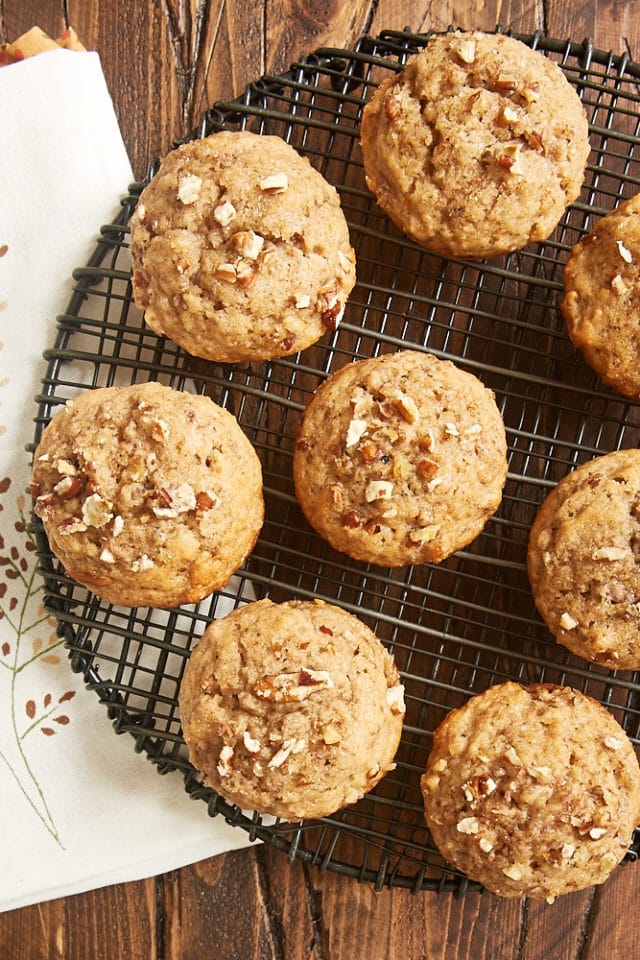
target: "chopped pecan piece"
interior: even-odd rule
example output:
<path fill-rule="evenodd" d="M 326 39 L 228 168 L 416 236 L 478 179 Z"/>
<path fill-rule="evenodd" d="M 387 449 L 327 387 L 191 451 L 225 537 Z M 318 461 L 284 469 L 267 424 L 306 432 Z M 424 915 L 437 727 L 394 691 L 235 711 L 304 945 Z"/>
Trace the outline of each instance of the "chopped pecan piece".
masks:
<path fill-rule="evenodd" d="M 199 197 L 202 186 L 202 179 L 198 176 L 194 174 L 189 174 L 180 178 L 178 185 L 177 197 L 183 205 L 189 205 L 195 202 Z"/>
<path fill-rule="evenodd" d="M 303 669 L 294 673 L 286 673 L 275 675 L 267 675 L 259 679 L 254 686 L 255 695 L 260 699 L 272 702 L 298 702 L 306 699 L 317 690 L 333 688 L 334 684 L 330 675 L 327 671 Z"/>
<path fill-rule="evenodd" d="M 237 211 L 233 205 L 229 200 L 226 200 L 214 208 L 213 214 L 214 218 L 219 225 L 224 227 L 229 225 L 237 215 Z"/>
<path fill-rule="evenodd" d="M 393 123 L 399 118 L 402 112 L 402 106 L 400 98 L 393 94 L 389 94 L 384 101 L 384 108 L 385 114 L 388 120 Z"/>
<path fill-rule="evenodd" d="M 438 464 L 432 460 L 426 459 L 419 462 L 417 466 L 417 471 L 422 478 L 426 480 L 432 480 L 435 476 L 438 470 Z"/>
<path fill-rule="evenodd" d="M 236 250 L 239 255 L 250 260 L 256 260 L 261 252 L 264 245 L 264 237 L 251 230 L 245 230 L 235 234 L 233 238 L 233 243 Z"/>
<path fill-rule="evenodd" d="M 264 192 L 271 194 L 278 194 L 287 190 L 289 185 L 288 177 L 285 172 L 278 172 L 262 179 L 259 184 L 260 189 Z"/>
<path fill-rule="evenodd" d="M 345 527 L 354 529 L 360 527 L 363 521 L 357 512 L 353 510 L 342 515 L 342 522 Z"/>

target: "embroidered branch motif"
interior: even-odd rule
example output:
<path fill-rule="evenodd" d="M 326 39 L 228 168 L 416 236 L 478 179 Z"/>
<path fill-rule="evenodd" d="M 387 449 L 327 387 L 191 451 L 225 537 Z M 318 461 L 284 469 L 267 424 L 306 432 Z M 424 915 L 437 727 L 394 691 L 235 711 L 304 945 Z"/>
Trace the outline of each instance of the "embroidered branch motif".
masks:
<path fill-rule="evenodd" d="M 0 534 L 0 620 L 2 627 L 0 650 L 0 726 L 10 734 L 0 742 L 0 760 L 8 769 L 25 800 L 50 836 L 59 846 L 63 845 L 27 746 L 34 735 L 53 736 L 70 723 L 68 705 L 75 695 L 74 690 L 34 695 L 29 671 L 35 663 L 55 665 L 61 662 L 57 649 L 62 643 L 55 630 L 55 620 L 46 613 L 42 601 L 43 586 L 36 575 L 35 542 L 27 529 L 25 517 L 25 497 L 19 494 L 14 501 L 17 511 L 10 534 L 6 521 L 2 526 L 5 535 Z M 5 511 L 5 501 L 11 489 L 12 480 L 7 476 L 0 481 L 0 513 Z M 23 688 L 33 694 L 24 698 Z M 13 512 L 13 503 L 6 502 L 7 507 Z"/>

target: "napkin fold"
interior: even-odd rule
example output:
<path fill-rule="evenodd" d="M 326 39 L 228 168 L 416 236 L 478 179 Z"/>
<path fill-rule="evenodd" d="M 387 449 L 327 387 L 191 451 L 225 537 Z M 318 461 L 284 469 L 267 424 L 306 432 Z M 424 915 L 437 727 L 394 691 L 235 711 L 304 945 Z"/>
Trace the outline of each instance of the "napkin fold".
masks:
<path fill-rule="evenodd" d="M 56 316 L 65 310 L 70 295 L 72 270 L 89 260 L 100 225 L 113 219 L 132 174 L 97 53 L 58 49 L 0 69 L 0 113 L 3 119 L 3 148 L 0 152 L 0 511 L 0 853 L 0 911 L 123 881 L 145 878 L 249 843 L 245 833 L 207 815 L 206 804 L 190 802 L 178 773 L 161 777 L 144 757 L 134 752 L 132 739 L 115 735 L 105 710 L 71 670 L 53 621 L 44 610 L 42 584 L 36 573 L 34 545 L 26 528 L 31 503 L 26 493 L 31 468 L 25 447 L 33 438 L 34 399 L 44 373 L 43 350 L 54 341 Z"/>

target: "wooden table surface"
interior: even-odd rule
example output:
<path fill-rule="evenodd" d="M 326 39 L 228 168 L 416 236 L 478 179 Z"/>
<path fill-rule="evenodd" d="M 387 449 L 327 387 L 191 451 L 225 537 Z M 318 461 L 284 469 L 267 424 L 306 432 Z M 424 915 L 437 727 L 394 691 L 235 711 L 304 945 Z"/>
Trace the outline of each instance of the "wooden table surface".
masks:
<path fill-rule="evenodd" d="M 563 897 L 552 904 L 501 900 L 487 893 L 443 894 L 374 889 L 333 873 L 322 873 L 299 863 L 289 865 L 282 854 L 262 845 L 221 856 L 162 876 L 44 903 L 0 915 L 0 959 L 5 960 L 89 960 L 245 960 L 269 958 L 327 960 L 439 960 L 443 958 L 490 958 L 494 960 L 632 960 L 640 955 L 640 866 L 623 865 L 604 886 Z M 142 178 L 150 161 L 167 150 L 174 138 L 192 129 L 203 109 L 214 100 L 231 98 L 262 73 L 284 71 L 294 59 L 320 46 L 350 46 L 360 34 L 407 27 L 416 32 L 450 25 L 491 30 L 498 23 L 524 34 L 539 30 L 559 39 L 591 37 L 596 47 L 640 59 L 640 5 L 632 0 L 478 0 L 464 3 L 435 0 L 157 0 L 0 0 L 0 41 L 13 39 L 36 23 L 55 38 L 68 23 L 75 27 L 86 46 L 99 52 L 135 174 Z"/>

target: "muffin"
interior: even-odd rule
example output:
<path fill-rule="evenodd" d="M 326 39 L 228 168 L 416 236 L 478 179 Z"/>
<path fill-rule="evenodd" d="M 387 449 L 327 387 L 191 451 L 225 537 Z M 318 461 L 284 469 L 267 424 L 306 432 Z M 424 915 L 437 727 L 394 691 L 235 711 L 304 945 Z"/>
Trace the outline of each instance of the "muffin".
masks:
<path fill-rule="evenodd" d="M 583 238 L 573 249 L 564 270 L 565 294 L 561 306 L 570 338 L 602 381 L 625 396 L 640 400 L 640 331 L 637 318 L 640 313 L 640 196 L 639 193 L 603 217 L 592 232 Z"/>
<path fill-rule="evenodd" d="M 43 433 L 34 456 L 32 488 L 35 512 L 42 520 L 51 548 L 71 578 L 85 585 L 99 597 L 121 605 L 171 607 L 201 599 L 224 586 L 254 546 L 264 518 L 261 466 L 256 454 L 234 417 L 206 397 L 179 392 L 155 382 L 131 386 L 98 388 L 81 394 L 56 414 Z"/>
<path fill-rule="evenodd" d="M 310 524 L 336 549 L 356 559 L 391 567 L 442 560 L 474 540 L 500 503 L 507 470 L 505 428 L 492 392 L 475 377 L 449 362 L 415 350 L 408 350 L 355 362 L 333 373 L 319 388 L 307 406 L 298 433 L 293 462 L 295 493 Z"/>
<path fill-rule="evenodd" d="M 499 896 L 549 899 L 603 882 L 624 857 L 640 816 L 640 771 L 632 743 L 612 715 L 596 701 L 569 687 L 536 684 L 526 687 L 508 681 L 483 692 L 449 714 L 435 732 L 433 746 L 421 782 L 427 822 L 434 841 L 446 861 Z"/>
<path fill-rule="evenodd" d="M 564 477 L 545 499 L 538 512 L 530 532 L 527 555 L 528 571 L 536 606 L 555 638 L 576 655 L 611 668 L 631 670 L 640 668 L 640 618 L 638 585 L 640 577 L 638 546 L 640 542 L 640 449 L 625 449 L 598 457 L 582 465 Z"/>
<path fill-rule="evenodd" d="M 194 356 L 221 362 L 249 362 L 290 355 L 315 343 L 326 331 L 335 329 L 355 280 L 355 257 L 337 192 L 310 163 L 279 137 L 226 131 L 180 145 L 162 160 L 160 169 L 142 193 L 131 221 L 134 302 L 144 311 L 146 324 L 158 334 L 165 335 Z"/>
<path fill-rule="evenodd" d="M 427 249 L 443 256 L 476 259 L 507 253 L 549 237 L 568 206 L 579 196 L 589 150 L 587 118 L 577 95 L 556 63 L 514 38 L 499 34 L 455 32 L 431 36 L 425 48 L 397 75 L 385 79 L 363 111 L 361 139 L 367 185 L 381 207 L 399 228 Z"/>
<path fill-rule="evenodd" d="M 249 604 L 210 624 L 191 654 L 180 688 L 179 701 L 183 731 L 191 762 L 215 791 L 240 807 L 291 820 L 325 816 L 359 800 L 393 767 L 404 715 L 403 689 L 392 657 L 368 627 L 340 608 L 320 601 L 291 601 L 275 604 L 266 599 Z"/>

